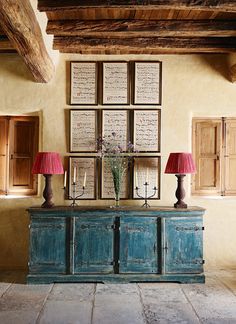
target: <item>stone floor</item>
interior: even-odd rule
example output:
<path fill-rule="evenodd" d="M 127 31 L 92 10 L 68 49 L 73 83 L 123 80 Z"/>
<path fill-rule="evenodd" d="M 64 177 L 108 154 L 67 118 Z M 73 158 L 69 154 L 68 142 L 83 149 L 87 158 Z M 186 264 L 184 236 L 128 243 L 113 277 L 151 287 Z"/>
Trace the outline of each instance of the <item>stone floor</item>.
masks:
<path fill-rule="evenodd" d="M 24 277 L 20 277 L 16 280 L 10 275 L 0 274 L 0 324 L 25 324 L 29 323 L 46 324 L 85 324 L 89 323 L 98 324 L 122 324 L 187 323 L 228 324 L 236 323 L 236 271 L 222 271 L 207 273 L 206 284 L 149 283 L 129 284 L 67 284 L 33 285 L 22 284 Z"/>

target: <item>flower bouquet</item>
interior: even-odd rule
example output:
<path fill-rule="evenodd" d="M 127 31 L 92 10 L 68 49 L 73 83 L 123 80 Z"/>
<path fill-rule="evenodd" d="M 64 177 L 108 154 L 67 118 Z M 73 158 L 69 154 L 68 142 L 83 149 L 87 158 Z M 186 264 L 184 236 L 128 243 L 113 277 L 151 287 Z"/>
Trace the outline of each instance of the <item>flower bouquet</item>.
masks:
<path fill-rule="evenodd" d="M 98 138 L 97 142 L 98 146 L 98 150 L 100 154 L 100 156 L 107 160 L 112 176 L 113 180 L 115 197 L 116 207 L 119 207 L 120 196 L 122 181 L 125 171 L 128 167 L 130 157 L 130 153 L 134 153 L 134 145 L 130 142 L 127 143 L 127 148 L 123 148 L 119 143 L 119 139 L 115 132 L 111 132 L 113 133 L 103 138 L 102 137 Z"/>

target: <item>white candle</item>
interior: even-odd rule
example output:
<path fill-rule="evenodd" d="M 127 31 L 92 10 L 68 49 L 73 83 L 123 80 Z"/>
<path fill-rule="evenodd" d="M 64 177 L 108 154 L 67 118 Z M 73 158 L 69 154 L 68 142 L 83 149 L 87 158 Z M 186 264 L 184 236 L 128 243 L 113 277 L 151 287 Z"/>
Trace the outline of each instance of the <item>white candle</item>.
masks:
<path fill-rule="evenodd" d="M 76 183 L 76 167 L 74 167 L 73 172 L 73 183 Z"/>
<path fill-rule="evenodd" d="M 84 178 L 83 187 L 87 186 L 86 185 L 86 173 L 85 171 Z"/>
<path fill-rule="evenodd" d="M 66 188 L 67 178 L 67 171 L 65 171 L 64 174 L 64 188 Z"/>
<path fill-rule="evenodd" d="M 146 172 L 146 181 L 148 184 L 149 180 L 149 169 L 147 167 Z"/>

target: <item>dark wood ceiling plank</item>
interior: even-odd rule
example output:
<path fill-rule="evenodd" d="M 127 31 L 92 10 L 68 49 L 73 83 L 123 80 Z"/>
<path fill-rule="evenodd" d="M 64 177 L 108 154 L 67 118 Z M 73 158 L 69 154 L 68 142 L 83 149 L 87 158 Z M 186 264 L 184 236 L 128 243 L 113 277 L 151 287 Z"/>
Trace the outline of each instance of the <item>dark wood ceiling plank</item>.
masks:
<path fill-rule="evenodd" d="M 38 6 L 41 11 L 48 11 L 66 9 L 77 9 L 87 7 L 99 8 L 104 7 L 104 8 L 108 7 L 127 8 L 137 8 L 150 9 L 150 7 L 161 9 L 175 9 L 179 10 L 186 9 L 202 9 L 223 11 L 227 11 L 236 12 L 236 7 L 235 0 L 197 0 L 199 1 L 193 0 L 134 0 L 80 0 L 78 3 L 78 0 L 38 0 Z"/>
<path fill-rule="evenodd" d="M 8 52 L 8 51 L 10 52 L 15 51 L 14 47 L 10 41 L 6 36 L 0 36 L 0 52 Z"/>
<path fill-rule="evenodd" d="M 54 74 L 54 66 L 47 52 L 38 22 L 29 0 L 24 0 L 24 6 L 21 0 L 5 0 L 0 2 L 0 20 L 2 28 L 15 48 L 22 57 L 24 61 L 30 70 L 36 82 L 40 82 L 45 83 L 49 81 Z"/>
<path fill-rule="evenodd" d="M 136 36 L 141 37 L 160 37 L 158 36 L 167 37 L 229 37 L 236 36 L 236 20 L 228 21 L 190 21 L 169 20 L 161 21 L 133 20 L 110 20 L 88 21 L 68 20 L 62 21 L 49 21 L 47 27 L 47 33 L 57 36 L 82 36 L 105 37 L 132 37 Z"/>
<path fill-rule="evenodd" d="M 97 50 L 102 51 L 107 50 L 115 53 L 115 51 L 121 51 L 126 52 L 133 51 L 137 54 L 141 52 L 152 51 L 160 54 L 173 53 L 225 53 L 236 52 L 236 37 L 218 38 L 175 38 L 169 37 L 163 38 L 149 37 L 145 38 L 141 37 L 131 38 L 94 38 L 70 37 L 66 37 L 56 36 L 54 39 L 54 48 L 66 53 L 83 53 L 83 51 Z"/>

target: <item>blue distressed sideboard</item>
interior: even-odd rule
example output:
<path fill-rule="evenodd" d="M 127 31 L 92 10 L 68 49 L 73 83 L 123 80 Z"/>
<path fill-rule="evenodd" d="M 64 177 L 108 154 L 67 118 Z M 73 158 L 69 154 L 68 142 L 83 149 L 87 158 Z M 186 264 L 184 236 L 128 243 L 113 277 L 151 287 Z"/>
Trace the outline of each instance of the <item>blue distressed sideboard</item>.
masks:
<path fill-rule="evenodd" d="M 172 281 L 185 283 L 192 282 L 204 283 L 205 279 L 203 271 L 203 219 L 204 209 L 197 207 L 192 207 L 185 209 L 177 209 L 168 207 L 150 208 L 146 209 L 131 207 L 118 208 L 84 207 L 58 207 L 49 209 L 41 208 L 30 208 L 30 242 L 28 283 L 77 282 L 105 282 Z"/>

